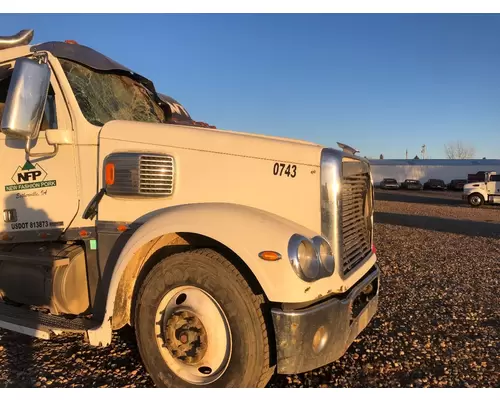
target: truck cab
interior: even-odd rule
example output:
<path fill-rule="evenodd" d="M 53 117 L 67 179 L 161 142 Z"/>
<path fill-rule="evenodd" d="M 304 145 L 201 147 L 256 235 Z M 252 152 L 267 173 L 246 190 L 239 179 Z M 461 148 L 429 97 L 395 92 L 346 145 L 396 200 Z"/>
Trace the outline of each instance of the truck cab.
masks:
<path fill-rule="evenodd" d="M 274 373 L 295 374 L 318 368 L 341 357 L 374 316 L 378 306 L 380 276 L 373 235 L 373 181 L 369 163 L 352 152 L 338 150 L 299 140 L 217 129 L 212 125 L 196 123 L 172 99 L 158 92 L 152 81 L 94 50 L 71 41 L 30 45 L 34 32 L 27 29 L 14 36 L 0 37 L 0 163 L 2 218 L 0 222 L 0 327 L 45 340 L 64 333 L 78 333 L 93 346 L 112 345 L 112 332 L 128 324 L 134 328 L 141 357 L 155 384 L 162 387 L 264 387 Z"/>
<path fill-rule="evenodd" d="M 463 188 L 463 193 L 462 197 L 473 207 L 478 207 L 484 204 L 500 204 L 500 175 L 493 171 L 483 172 L 482 171 L 483 181 L 476 180 L 472 182 L 465 184 Z"/>

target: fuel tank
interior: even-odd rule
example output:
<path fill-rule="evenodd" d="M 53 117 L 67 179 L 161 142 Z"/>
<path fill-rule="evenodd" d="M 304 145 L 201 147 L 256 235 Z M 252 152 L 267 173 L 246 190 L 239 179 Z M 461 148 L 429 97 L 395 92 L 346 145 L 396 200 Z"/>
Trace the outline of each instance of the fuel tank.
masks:
<path fill-rule="evenodd" d="M 25 244 L 13 245 L 8 249 L 3 248 L 0 263 L 0 297 L 5 300 L 9 300 L 18 303 L 47 309 L 54 315 L 66 314 L 77 315 L 85 313 L 89 308 L 89 300 L 86 267 L 84 250 L 80 245 L 61 243 L 39 244 Z"/>

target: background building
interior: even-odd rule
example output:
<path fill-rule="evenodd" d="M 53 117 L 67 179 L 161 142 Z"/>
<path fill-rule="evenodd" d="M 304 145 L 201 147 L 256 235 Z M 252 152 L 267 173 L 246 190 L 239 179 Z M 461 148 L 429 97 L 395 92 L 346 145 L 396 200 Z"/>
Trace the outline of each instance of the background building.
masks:
<path fill-rule="evenodd" d="M 372 167 L 374 183 L 377 186 L 383 178 L 395 178 L 399 183 L 407 179 L 418 179 L 423 183 L 429 179 L 441 179 L 448 183 L 453 179 L 467 179 L 467 175 L 475 173 L 479 171 L 495 171 L 500 173 L 500 159 L 469 159 L 465 160 L 441 159 L 413 159 L 409 160 L 403 159 L 375 159 L 369 161 Z"/>

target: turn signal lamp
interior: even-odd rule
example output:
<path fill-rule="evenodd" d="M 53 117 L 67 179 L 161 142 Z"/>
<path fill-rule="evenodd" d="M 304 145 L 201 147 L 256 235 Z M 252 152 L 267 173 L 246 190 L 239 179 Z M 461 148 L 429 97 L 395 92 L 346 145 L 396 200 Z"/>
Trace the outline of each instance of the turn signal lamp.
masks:
<path fill-rule="evenodd" d="M 263 251 L 259 253 L 259 257 L 262 259 L 266 261 L 277 261 L 281 259 L 281 255 L 278 253 L 274 251 Z"/>
<path fill-rule="evenodd" d="M 105 168 L 105 179 L 106 185 L 108 185 L 110 186 L 114 184 L 115 180 L 115 167 L 113 163 L 108 163 Z"/>

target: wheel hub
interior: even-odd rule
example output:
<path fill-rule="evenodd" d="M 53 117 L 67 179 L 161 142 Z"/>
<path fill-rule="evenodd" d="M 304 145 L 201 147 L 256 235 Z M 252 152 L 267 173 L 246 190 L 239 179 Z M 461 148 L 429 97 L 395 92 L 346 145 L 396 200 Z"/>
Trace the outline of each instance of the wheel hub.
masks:
<path fill-rule="evenodd" d="M 232 351 L 231 330 L 227 319 L 222 309 L 213 297 L 201 288 L 193 286 L 178 286 L 165 293 L 156 308 L 155 329 L 155 340 L 162 357 L 169 369 L 183 381 L 196 385 L 206 385 L 214 382 L 222 376 L 228 367 Z"/>
<path fill-rule="evenodd" d="M 164 328 L 164 336 L 165 346 L 173 357 L 186 364 L 196 364 L 202 359 L 206 352 L 208 345 L 208 337 L 204 326 L 199 318 L 192 312 L 188 310 L 180 310 L 171 314 L 166 320 Z"/>

